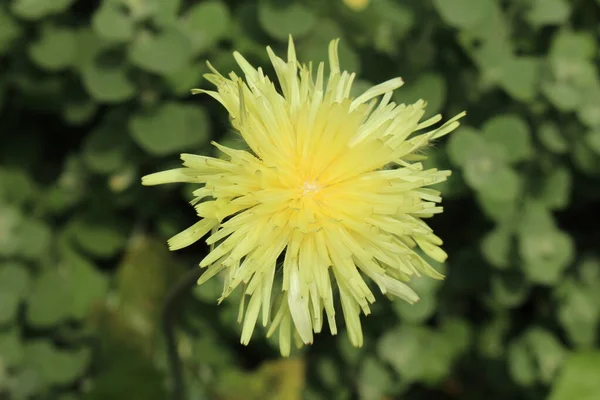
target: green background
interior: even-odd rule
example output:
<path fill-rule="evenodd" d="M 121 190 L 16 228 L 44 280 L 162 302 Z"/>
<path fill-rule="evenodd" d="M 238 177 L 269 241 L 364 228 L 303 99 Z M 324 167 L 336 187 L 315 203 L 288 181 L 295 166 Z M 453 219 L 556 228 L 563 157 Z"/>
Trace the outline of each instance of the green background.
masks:
<path fill-rule="evenodd" d="M 342 67 L 359 73 L 356 91 L 400 75 L 408 83 L 396 93 L 396 102 L 429 101 L 428 116 L 441 111 L 447 118 L 467 109 L 462 127 L 430 149 L 430 165 L 453 170 L 453 177 L 441 186 L 446 213 L 429 220 L 449 252 L 445 281 L 417 280 L 413 285 L 423 300 L 414 306 L 380 297 L 364 324 L 365 346 L 354 350 L 345 336 L 318 335 L 313 346 L 294 353 L 292 359 L 279 359 L 277 346 L 258 328 L 248 348 L 239 345 L 236 298 L 217 307 L 218 280 L 194 289 L 177 308 L 176 337 L 189 399 L 519 399 L 588 400 L 600 398 L 598 322 L 600 315 L 600 90 L 598 41 L 599 0 L 385 0 L 341 1 L 31 0 L 1 0 L 0 5 L 0 399 L 39 399 L 148 400 L 169 398 L 171 377 L 160 321 L 161 308 L 169 288 L 207 252 L 203 244 L 170 254 L 164 240 L 194 222 L 189 186 L 140 187 L 141 175 L 179 165 L 178 152 L 215 154 L 208 141 L 240 145 L 220 104 L 206 96 L 189 96 L 191 87 L 211 87 L 202 77 L 207 59 L 224 73 L 236 68 L 231 53 L 235 49 L 270 72 L 266 44 L 284 55 L 288 33 L 294 35 L 300 60 L 324 60 L 329 40 L 339 36 Z"/>

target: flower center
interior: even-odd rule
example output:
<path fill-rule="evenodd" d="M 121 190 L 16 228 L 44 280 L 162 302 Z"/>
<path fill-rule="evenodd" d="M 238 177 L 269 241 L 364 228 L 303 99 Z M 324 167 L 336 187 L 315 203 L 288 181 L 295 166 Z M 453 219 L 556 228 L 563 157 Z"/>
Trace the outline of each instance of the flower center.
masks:
<path fill-rule="evenodd" d="M 313 181 L 305 181 L 301 187 L 303 197 L 304 196 L 311 196 L 320 191 L 322 189 L 321 188 L 315 180 L 311 180 Z"/>

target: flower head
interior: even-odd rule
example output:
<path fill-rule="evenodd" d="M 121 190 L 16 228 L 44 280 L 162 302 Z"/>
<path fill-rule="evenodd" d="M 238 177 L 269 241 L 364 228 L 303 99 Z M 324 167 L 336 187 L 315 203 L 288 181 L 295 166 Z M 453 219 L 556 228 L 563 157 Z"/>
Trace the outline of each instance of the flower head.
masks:
<path fill-rule="evenodd" d="M 439 127 L 417 134 L 440 121 L 440 114 L 421 122 L 426 104 L 422 99 L 409 105 L 392 103 L 392 92 L 404 83 L 399 77 L 374 86 L 354 99 L 350 94 L 355 74 L 340 70 L 336 39 L 329 45 L 329 73 L 326 79 L 324 63 L 303 65 L 297 61 L 293 42 L 290 38 L 286 62 L 267 49 L 279 82 L 279 88 L 259 69 L 254 68 L 240 53 L 233 53 L 245 79 L 232 72 L 226 78 L 209 65 L 213 72 L 205 77 L 217 87 L 216 91 L 195 89 L 193 93 L 206 93 L 221 103 L 229 112 L 233 125 L 250 148 L 247 152 L 212 143 L 225 155 L 225 159 L 189 154 L 182 154 L 183 168 L 154 173 L 143 178 L 144 185 L 184 182 L 200 184 L 192 202 L 201 220 L 168 241 L 172 251 L 188 246 L 210 233 L 206 241 L 212 249 L 199 265 L 206 269 L 199 284 L 222 272 L 225 284 L 220 302 L 241 285 L 249 304 L 240 303 L 240 313 L 244 319 L 241 337 L 243 345 L 249 342 L 260 313 L 270 336 L 278 327 L 281 354 L 289 355 L 292 333 L 298 344 L 312 344 L 313 334 L 322 331 L 325 316 L 332 334 L 337 334 L 336 305 L 339 300 L 351 342 L 357 347 L 363 343 L 360 314 L 368 315 L 375 298 L 366 280 L 367 276 L 383 293 L 397 296 L 413 304 L 419 297 L 405 282 L 422 274 L 438 279 L 442 277 L 415 251 L 417 247 L 434 260 L 443 262 L 447 255 L 439 246 L 443 243 L 421 219 L 442 212 L 440 192 L 426 187 L 446 180 L 451 171 L 425 170 L 419 161 L 426 158 L 419 152 L 432 141 L 454 130 L 462 113 Z"/>

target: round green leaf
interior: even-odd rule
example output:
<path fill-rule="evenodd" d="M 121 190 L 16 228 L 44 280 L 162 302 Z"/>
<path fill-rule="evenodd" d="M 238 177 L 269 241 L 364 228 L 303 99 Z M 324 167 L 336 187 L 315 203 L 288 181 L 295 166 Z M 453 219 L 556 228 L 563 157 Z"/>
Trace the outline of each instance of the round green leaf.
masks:
<path fill-rule="evenodd" d="M 20 304 L 28 294 L 30 283 L 30 276 L 26 265 L 12 264 L 0 264 L 0 325 L 8 323 L 14 320 Z"/>
<path fill-rule="evenodd" d="M 535 26 L 556 25 L 560 25 L 568 19 L 571 11 L 570 4 L 565 0 L 534 0 L 529 10 L 526 15 L 526 18 L 530 24 Z"/>
<path fill-rule="evenodd" d="M 574 32 L 567 29 L 563 29 L 555 34 L 553 38 L 550 53 L 550 57 L 555 58 L 561 58 L 567 60 L 586 60 L 594 58 L 597 52 L 597 42 L 591 32 Z"/>
<path fill-rule="evenodd" d="M 92 26 L 95 32 L 100 36 L 109 41 L 118 42 L 125 42 L 130 41 L 133 36 L 134 30 L 134 22 L 130 15 L 128 15 L 118 3 L 109 1 L 103 1 L 101 6 L 97 9 L 92 18 Z"/>
<path fill-rule="evenodd" d="M 21 223 L 14 239 L 18 247 L 18 251 L 21 256 L 29 260 L 36 260 L 46 256 L 51 244 L 52 232 L 51 228 L 46 223 L 41 220 L 30 218 L 26 218 Z"/>
<path fill-rule="evenodd" d="M 37 190 L 36 186 L 32 179 L 24 169 L 20 169 L 8 168 L 4 169 L 0 168 L 0 203 L 5 204 L 9 204 L 22 205 L 34 200 L 36 198 Z"/>
<path fill-rule="evenodd" d="M 82 72 L 83 84 L 91 97 L 100 102 L 113 103 L 121 102 L 134 96 L 136 88 L 127 75 L 127 70 L 123 67 L 117 67 L 101 66 L 92 64 L 87 66 Z"/>
<path fill-rule="evenodd" d="M 177 95 L 188 95 L 191 88 L 199 87 L 202 80 L 203 73 L 207 72 L 207 68 L 204 66 L 199 66 L 194 64 L 184 66 L 180 69 L 172 73 L 163 76 L 173 92 Z"/>
<path fill-rule="evenodd" d="M 14 0 L 12 4 L 12 11 L 18 16 L 24 19 L 33 20 L 41 19 L 46 16 L 64 11 L 69 7 L 74 0 L 55 0 L 51 1 L 43 0 Z"/>
<path fill-rule="evenodd" d="M 534 357 L 530 352 L 525 343 L 521 341 L 513 341 L 508 348 L 508 369 L 513 379 L 519 384 L 523 386 L 531 386 L 536 380 L 536 369 Z"/>
<path fill-rule="evenodd" d="M 504 273 L 492 277 L 491 284 L 492 300 L 503 308 L 513 308 L 522 304 L 526 300 L 530 290 L 530 286 L 523 278 L 521 274 Z"/>
<path fill-rule="evenodd" d="M 552 169 L 547 176 L 544 176 L 540 193 L 540 199 L 550 210 L 563 209 L 568 206 L 572 187 L 572 180 L 570 170 L 564 167 L 559 166 Z"/>
<path fill-rule="evenodd" d="M 497 200 L 503 202 L 508 202 L 516 199 L 521 190 L 521 180 L 519 174 L 515 172 L 512 168 L 505 166 L 500 166 L 494 173 L 490 175 L 488 180 L 481 184 L 478 189 L 488 197 L 488 198 Z"/>
<path fill-rule="evenodd" d="M 433 2 L 435 7 L 440 14 L 441 18 L 448 24 L 457 28 L 470 28 L 474 27 L 483 21 L 493 10 L 493 3 L 489 0 L 434 0 Z"/>
<path fill-rule="evenodd" d="M 192 105 L 169 102 L 161 105 L 151 112 L 139 113 L 133 116 L 129 123 L 129 130 L 135 142 L 147 152 L 156 155 L 164 155 L 174 153 L 207 143 L 209 139 L 209 121 L 205 111 L 200 107 Z"/>
<path fill-rule="evenodd" d="M 566 287 L 567 291 L 562 299 L 558 309 L 558 320 L 565 331 L 571 343 L 578 347 L 589 348 L 593 346 L 597 339 L 597 332 L 598 322 L 600 318 L 600 302 L 597 301 L 597 288 L 589 288 L 579 284 L 573 284 Z"/>
<path fill-rule="evenodd" d="M 267 33 L 277 39 L 283 40 L 287 40 L 290 34 L 295 38 L 299 38 L 307 34 L 313 27 L 317 21 L 312 9 L 305 6 L 300 2 L 295 0 L 291 1 L 275 0 L 261 0 L 259 4 L 258 15 L 260 24 Z"/>
<path fill-rule="evenodd" d="M 585 140 L 580 140 L 575 142 L 572 154 L 576 167 L 585 173 L 591 175 L 595 176 L 600 175 L 600 158 L 595 151 L 592 150 Z"/>
<path fill-rule="evenodd" d="M 358 390 L 362 399 L 381 399 L 389 390 L 395 381 L 388 370 L 380 361 L 373 357 L 369 357 L 365 361 L 361 362 L 358 380 Z"/>
<path fill-rule="evenodd" d="M 501 70 L 499 80 L 500 85 L 509 95 L 518 100 L 525 101 L 530 101 L 534 99 L 538 89 L 538 82 L 540 62 L 536 59 L 531 57 L 511 57 L 505 62 L 501 64 Z"/>
<path fill-rule="evenodd" d="M 70 305 L 72 284 L 71 277 L 57 270 L 52 269 L 43 271 L 39 274 L 34 283 L 28 303 L 27 314 L 27 319 L 30 324 L 35 327 L 44 328 L 50 327 L 64 320 L 68 317 L 68 310 Z"/>
<path fill-rule="evenodd" d="M 486 189 L 492 189 L 488 187 L 493 184 L 493 180 L 497 178 L 501 169 L 507 169 L 504 163 L 506 152 L 504 148 L 497 144 L 483 142 L 483 144 L 472 148 L 467 155 L 464 167 L 464 177 L 468 185 L 477 190 Z"/>
<path fill-rule="evenodd" d="M 72 221 L 69 227 L 69 235 L 83 250 L 97 257 L 112 257 L 125 245 L 126 237 L 122 232 L 120 227 L 117 223 L 106 218 L 94 218 L 85 216 L 76 218 Z"/>
<path fill-rule="evenodd" d="M 81 125 L 87 122 L 95 115 L 99 105 L 86 95 L 85 96 L 77 97 L 74 96 L 65 102 L 63 112 L 63 118 L 69 123 L 73 125 Z"/>
<path fill-rule="evenodd" d="M 532 156 L 531 134 L 529 128 L 526 122 L 516 115 L 507 114 L 494 117 L 490 119 L 484 124 L 482 129 L 484 138 L 490 142 L 502 146 L 506 154 L 506 158 L 508 162 L 517 162 L 526 160 Z"/>
<path fill-rule="evenodd" d="M 182 19 L 182 28 L 184 32 L 190 40 L 195 54 L 208 50 L 218 41 L 227 36 L 231 30 L 232 21 L 228 7 L 222 1 L 209 1 L 196 4 L 186 11 Z"/>
<path fill-rule="evenodd" d="M 506 346 L 504 342 L 504 339 L 510 327 L 510 322 L 508 318 L 506 318 L 505 314 L 497 315 L 494 320 L 484 326 L 480 331 L 478 341 L 478 348 L 481 354 L 492 359 L 498 359 L 505 355 Z"/>
<path fill-rule="evenodd" d="M 83 159 L 90 168 L 94 171 L 102 173 L 111 173 L 124 166 L 128 157 L 128 149 L 130 141 L 125 124 L 105 122 L 87 136 L 83 144 Z"/>
<path fill-rule="evenodd" d="M 562 111 L 573 111 L 578 107 L 582 100 L 582 96 L 580 90 L 575 86 L 569 83 L 563 82 L 547 82 L 542 85 L 542 92 L 555 107 Z"/>
<path fill-rule="evenodd" d="M 554 383 L 548 400 L 595 400 L 600 392 L 600 380 L 596 379 L 597 371 L 600 370 L 600 351 L 583 351 L 573 354 L 567 361 L 558 378 Z"/>
<path fill-rule="evenodd" d="M 515 215 L 517 208 L 517 199 L 513 198 L 508 200 L 500 200 L 490 196 L 484 192 L 476 192 L 476 198 L 478 203 L 482 209 L 483 213 L 489 218 L 497 222 L 509 222 Z"/>
<path fill-rule="evenodd" d="M 590 148 L 599 155 L 600 155 L 600 130 L 592 132 L 591 132 L 586 135 L 585 139 Z"/>
<path fill-rule="evenodd" d="M 103 274 L 97 271 L 93 264 L 71 250 L 63 251 L 58 269 L 51 269 L 41 272 L 34 284 L 28 304 L 27 317 L 29 323 L 36 327 L 47 328 L 71 318 L 80 320 L 87 317 L 94 303 L 105 296 L 109 284 Z"/>
<path fill-rule="evenodd" d="M 21 25 L 7 12 L 2 8 L 0 8 L 0 26 L 2 26 L 2 29 L 0 29 L 0 54 L 3 54 L 10 49 L 12 45 L 21 34 L 22 30 Z"/>
<path fill-rule="evenodd" d="M 462 126 L 450 136 L 447 148 L 449 158 L 452 163 L 458 166 L 463 166 L 468 162 L 469 155 L 477 151 L 480 147 L 485 146 L 484 140 L 476 129 L 466 126 Z"/>
<path fill-rule="evenodd" d="M 559 280 L 564 270 L 572 260 L 574 256 L 574 245 L 570 236 L 563 232 L 556 230 L 543 230 L 545 231 L 530 232 L 524 233 L 519 236 L 519 247 L 520 253 L 523 259 L 523 267 L 525 272 L 531 281 L 542 284 L 551 285 Z"/>
<path fill-rule="evenodd" d="M 34 340 L 28 342 L 25 346 L 25 354 L 27 362 L 43 381 L 52 385 L 63 385 L 70 384 L 83 374 L 89 363 L 91 358 L 91 353 L 89 349 L 85 348 L 76 351 L 70 350 L 60 350 L 53 346 L 49 341 L 43 340 Z"/>
<path fill-rule="evenodd" d="M 14 328 L 7 331 L 0 331 L 0 365 L 10 368 L 14 368 L 19 366 L 22 364 L 24 357 L 23 344 L 18 329 Z"/>
<path fill-rule="evenodd" d="M 544 146 L 547 149 L 554 153 L 558 153 L 560 154 L 565 153 L 568 149 L 568 142 L 561 133 L 560 129 L 556 125 L 552 123 L 545 123 L 537 129 L 537 136 L 540 141 Z"/>
<path fill-rule="evenodd" d="M 159 74 L 167 74 L 176 71 L 186 65 L 190 59 L 192 54 L 192 45 L 190 40 L 183 34 L 178 29 L 172 28 L 157 34 L 153 34 L 149 32 L 145 32 L 139 35 L 131 46 L 129 55 L 131 63 L 145 70 Z"/>
<path fill-rule="evenodd" d="M 529 347 L 537 362 L 539 380 L 546 384 L 552 383 L 556 373 L 562 365 L 566 354 L 566 350 L 563 346 L 552 333 L 539 327 L 535 327 L 528 330 L 523 337 Z"/>
<path fill-rule="evenodd" d="M 423 327 L 406 325 L 396 329 L 387 331 L 378 343 L 377 350 L 379 357 L 390 364 L 395 371 L 402 376 L 403 380 L 410 382 L 418 381 L 430 384 L 438 382 L 449 373 L 454 353 L 453 349 L 449 347 L 443 333 L 437 334 Z"/>
<path fill-rule="evenodd" d="M 487 233 L 484 237 L 481 243 L 481 250 L 486 260 L 495 267 L 501 268 L 505 268 L 509 266 L 509 258 L 511 247 L 511 235 L 509 230 L 499 226 Z"/>
<path fill-rule="evenodd" d="M 67 311 L 70 317 L 79 320 L 87 318 L 95 303 L 103 300 L 106 296 L 108 288 L 108 279 L 91 263 L 85 258 L 73 251 L 63 253 L 62 259 L 63 267 L 70 276 L 70 281 L 72 286 L 70 290 L 71 300 Z"/>
<path fill-rule="evenodd" d="M 54 71 L 63 69 L 69 66 L 74 62 L 77 50 L 77 41 L 75 32 L 69 29 L 62 28 L 48 27 L 42 31 L 42 36 L 38 41 L 32 44 L 29 50 L 29 54 L 31 58 L 36 64 L 42 68 Z"/>
<path fill-rule="evenodd" d="M 18 252 L 19 246 L 19 242 L 15 239 L 20 225 L 23 220 L 23 217 L 19 209 L 0 203 L 0 256 L 13 256 Z"/>

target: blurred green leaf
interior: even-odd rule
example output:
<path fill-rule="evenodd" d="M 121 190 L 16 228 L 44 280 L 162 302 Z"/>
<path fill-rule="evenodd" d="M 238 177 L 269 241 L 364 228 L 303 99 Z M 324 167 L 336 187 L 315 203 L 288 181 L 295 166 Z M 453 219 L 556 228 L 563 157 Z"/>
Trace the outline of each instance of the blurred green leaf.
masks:
<path fill-rule="evenodd" d="M 63 111 L 63 118 L 69 123 L 73 125 L 81 125 L 89 121 L 95 114 L 98 110 L 98 104 L 91 99 L 85 93 L 81 93 L 79 96 L 73 95 L 65 103 Z"/>
<path fill-rule="evenodd" d="M 559 280 L 564 270 L 574 258 L 574 245 L 570 236 L 563 232 L 556 230 L 546 230 L 548 231 L 530 232 L 521 234 L 519 238 L 519 250 L 524 262 L 523 267 L 530 280 L 537 283 L 549 285 L 553 284 Z"/>
<path fill-rule="evenodd" d="M 523 341 L 513 341 L 508 348 L 508 369 L 513 379 L 519 384 L 523 386 L 531 386 L 535 381 L 537 377 L 536 372 L 535 359 Z"/>
<path fill-rule="evenodd" d="M 504 341 L 510 327 L 510 322 L 505 314 L 500 314 L 495 317 L 495 319 L 488 323 L 479 331 L 478 344 L 479 350 L 484 357 L 488 357 L 494 359 L 498 359 L 504 356 L 506 352 L 506 346 Z"/>
<path fill-rule="evenodd" d="M 0 168 L 0 202 L 7 204 L 13 204 L 21 206 L 25 203 L 34 199 L 38 189 L 28 173 L 24 169 L 4 168 Z"/>
<path fill-rule="evenodd" d="M 597 338 L 598 324 L 600 317 L 600 301 L 595 293 L 598 293 L 598 287 L 587 288 L 579 284 L 573 284 L 567 286 L 565 295 L 564 294 L 558 309 L 558 320 L 567 333 L 571 343 L 579 347 L 589 348 L 594 344 Z"/>
<path fill-rule="evenodd" d="M 128 42 L 133 38 L 134 30 L 134 21 L 122 7 L 118 2 L 104 0 L 95 12 L 92 18 L 92 27 L 97 34 L 107 40 L 117 42 Z"/>
<path fill-rule="evenodd" d="M 572 154 L 573 159 L 576 166 L 579 170 L 589 175 L 600 175 L 600 158 L 583 140 L 575 142 Z"/>
<path fill-rule="evenodd" d="M 31 294 L 28 302 L 27 315 L 27 320 L 32 326 L 45 328 L 50 327 L 68 318 L 71 299 L 72 280 L 68 275 L 55 270 L 48 270 L 40 273 L 35 280 Z"/>
<path fill-rule="evenodd" d="M 513 308 L 522 304 L 526 299 L 529 293 L 530 287 L 529 282 L 523 279 L 523 275 L 509 272 L 494 275 L 491 280 L 491 284 L 492 300 L 503 308 Z"/>
<path fill-rule="evenodd" d="M 12 7 L 12 11 L 18 16 L 24 19 L 31 20 L 37 20 L 49 15 L 58 13 L 68 8 L 72 4 L 74 0 L 55 0 L 50 2 L 45 0 L 13 0 Z"/>
<path fill-rule="evenodd" d="M 476 152 L 481 147 L 485 146 L 485 141 L 478 131 L 473 128 L 466 126 L 462 127 L 451 135 L 448 144 L 448 155 L 453 164 L 464 167 L 468 160 L 470 153 Z"/>
<path fill-rule="evenodd" d="M 583 60 L 592 59 L 597 54 L 597 43 L 593 36 L 586 32 L 575 32 L 565 29 L 555 33 L 550 50 L 550 57 L 553 59 L 575 62 L 577 60 Z"/>
<path fill-rule="evenodd" d="M 481 251 L 488 262 L 494 266 L 500 268 L 507 268 L 509 265 L 509 258 L 512 245 L 512 239 L 510 230 L 500 225 L 493 230 L 487 233 L 483 238 L 481 242 Z"/>
<path fill-rule="evenodd" d="M 12 18 L 12 17 L 4 8 L 0 8 L 0 26 L 2 26 L 2 29 L 0 29 L 0 54 L 2 54 L 9 50 L 16 40 L 22 33 L 22 28 L 18 21 Z"/>
<path fill-rule="evenodd" d="M 489 0 L 434 0 L 433 3 L 443 20 L 450 25 L 457 28 L 470 28 L 475 26 L 484 20 L 492 11 L 492 2 Z"/>
<path fill-rule="evenodd" d="M 582 100 L 581 92 L 578 88 L 568 83 L 560 82 L 545 82 L 542 87 L 543 92 L 553 105 L 562 111 L 573 111 L 578 107 Z"/>
<path fill-rule="evenodd" d="M 262 27 L 268 34 L 279 40 L 287 40 L 289 35 L 299 38 L 307 34 L 313 27 L 316 24 L 317 20 L 311 8 L 305 6 L 300 2 L 296 0 L 287 2 L 280 0 L 260 0 L 258 12 L 259 20 Z"/>
<path fill-rule="evenodd" d="M 14 256 L 18 251 L 18 242 L 14 240 L 23 219 L 22 213 L 17 208 L 0 203 L 0 255 L 5 256 Z"/>
<path fill-rule="evenodd" d="M 112 257 L 125 246 L 126 237 L 117 221 L 105 217 L 90 215 L 86 215 L 73 218 L 69 227 L 69 235 L 76 244 L 83 250 L 96 257 Z"/>
<path fill-rule="evenodd" d="M 505 152 L 507 161 L 512 162 L 517 162 L 525 160 L 531 157 L 532 153 L 531 136 L 529 128 L 525 121 L 515 115 L 507 114 L 497 116 L 487 121 L 482 128 L 483 137 L 490 142 L 502 146 Z"/>
<path fill-rule="evenodd" d="M 49 26 L 42 30 L 41 38 L 36 42 L 32 44 L 29 50 L 30 56 L 35 63 L 42 68 L 53 71 L 63 69 L 70 66 L 75 60 L 77 49 L 76 33 L 73 30 Z"/>
<path fill-rule="evenodd" d="M 512 168 L 505 166 L 498 166 L 496 170 L 491 173 L 486 172 L 487 164 L 482 160 L 477 160 L 482 164 L 478 164 L 484 171 L 475 173 L 472 169 L 465 169 L 465 175 L 469 170 L 469 176 L 473 183 L 476 175 L 478 179 L 484 179 L 480 182 L 478 181 L 472 186 L 480 191 L 489 198 L 501 201 L 511 201 L 517 198 L 521 188 L 521 182 L 519 174 Z M 469 166 L 472 168 L 476 168 L 476 166 Z M 469 177 L 466 181 L 469 182 Z"/>
<path fill-rule="evenodd" d="M 190 40 L 195 54 L 208 50 L 218 41 L 228 36 L 231 30 L 232 22 L 228 7 L 221 1 L 216 1 L 212 0 L 207 2 L 202 2 L 194 5 L 182 15 L 183 31 Z"/>
<path fill-rule="evenodd" d="M 600 368 L 600 352 L 595 351 L 593 352 L 586 352 L 576 353 L 570 356 L 560 374 L 558 378 L 554 383 L 548 400 L 569 400 L 573 399 L 584 400 L 592 400 L 596 399 L 600 390 L 600 382 L 595 377 L 597 372 Z"/>
<path fill-rule="evenodd" d="M 99 126 L 86 137 L 83 144 L 82 158 L 93 171 L 101 173 L 111 173 L 123 167 L 128 160 L 130 144 L 130 139 L 127 131 L 126 120 L 119 115 L 115 115 L 106 118 Z"/>
<path fill-rule="evenodd" d="M 540 64 L 538 60 L 532 57 L 525 57 L 511 57 L 501 64 L 499 75 L 499 82 L 501 86 L 509 95 L 518 100 L 525 101 L 530 101 L 534 99 L 538 91 Z"/>
<path fill-rule="evenodd" d="M 361 400 L 378 400 L 384 397 L 393 383 L 393 378 L 385 366 L 380 363 L 377 359 L 370 357 L 361 363 L 361 367 L 358 380 L 358 388 Z"/>
<path fill-rule="evenodd" d="M 537 133 L 538 138 L 545 148 L 552 152 L 557 153 L 565 153 L 569 147 L 567 141 L 561 133 L 559 129 L 555 124 L 549 123 L 544 123 L 538 128 Z"/>
<path fill-rule="evenodd" d="M 565 348 L 553 334 L 547 330 L 537 327 L 532 327 L 525 333 L 524 338 L 531 350 L 536 360 L 539 379 L 546 384 L 552 383 L 557 372 L 562 365 L 567 353 Z"/>
<path fill-rule="evenodd" d="M 192 52 L 192 42 L 182 33 L 176 29 L 172 28 L 156 34 L 146 31 L 139 34 L 131 46 L 129 55 L 132 64 L 148 71 L 160 74 L 167 74 L 175 71 L 183 67 L 190 60 Z"/>
<path fill-rule="evenodd" d="M 424 327 L 404 325 L 399 328 L 386 332 L 377 345 L 377 351 L 380 358 L 388 362 L 397 373 L 405 380 L 409 382 L 418 381 L 429 384 L 434 384 L 447 375 L 451 366 L 453 354 L 453 349 L 449 348 L 442 335 L 438 335 Z"/>
<path fill-rule="evenodd" d="M 13 239 L 17 246 L 19 254 L 24 258 L 30 260 L 37 260 L 47 255 L 51 244 L 52 232 L 48 224 L 41 220 L 32 218 L 26 218 L 21 223 Z"/>
<path fill-rule="evenodd" d="M 17 328 L 13 328 L 7 331 L 0 331 L 0 364 L 6 368 L 14 368 L 20 366 L 24 359 L 24 354 L 23 345 L 20 333 Z M 3 386 L 0 383 L 0 388 Z"/>
<path fill-rule="evenodd" d="M 147 152 L 156 155 L 167 155 L 208 143 L 209 137 L 209 120 L 204 109 L 198 106 L 169 102 L 160 105 L 158 109 L 149 112 L 134 114 L 129 123 L 130 133 L 137 144 Z"/>
<path fill-rule="evenodd" d="M 514 218 L 517 212 L 517 199 L 515 198 L 504 200 L 492 197 L 491 197 L 486 193 L 480 192 L 476 194 L 476 199 L 484 214 L 485 215 L 492 220 L 501 223 L 510 223 Z"/>
<path fill-rule="evenodd" d="M 53 385 L 61 385 L 70 384 L 83 374 L 89 363 L 91 358 L 91 353 L 89 349 L 83 348 L 76 350 L 59 350 L 48 341 L 44 340 L 31 340 L 25 344 L 25 353 L 26 361 L 43 381 Z"/>
<path fill-rule="evenodd" d="M 586 135 L 586 139 L 587 143 L 593 151 L 600 155 L 600 130 L 596 131 L 594 131 L 589 133 Z"/>
<path fill-rule="evenodd" d="M 540 196 L 541 201 L 550 209 L 563 209 L 568 206 L 570 198 L 572 186 L 572 179 L 568 168 L 558 166 L 554 166 L 552 170 L 543 178 Z"/>
<path fill-rule="evenodd" d="M 84 68 L 81 75 L 83 84 L 91 97 L 100 102 L 113 103 L 121 102 L 134 96 L 136 88 L 128 76 L 128 70 L 124 67 L 113 67 L 91 64 Z"/>
<path fill-rule="evenodd" d="M 5 264 L 0 264 L 0 325 L 12 322 L 16 317 L 19 306 L 29 293 L 30 281 L 30 276 L 27 268 L 25 265 L 14 263 L 9 263 Z"/>
<path fill-rule="evenodd" d="M 526 15 L 527 20 L 534 26 L 555 25 L 561 24 L 567 20 L 571 11 L 570 4 L 565 0 L 534 0 L 529 10 Z"/>
<path fill-rule="evenodd" d="M 72 251 L 64 251 L 57 269 L 49 269 L 40 273 L 34 284 L 28 304 L 27 317 L 30 324 L 37 327 L 50 327 L 71 318 L 82 319 L 86 317 L 94 304 L 106 294 L 108 284 L 106 279 L 101 272 L 97 271 L 91 263 L 71 250 Z"/>

